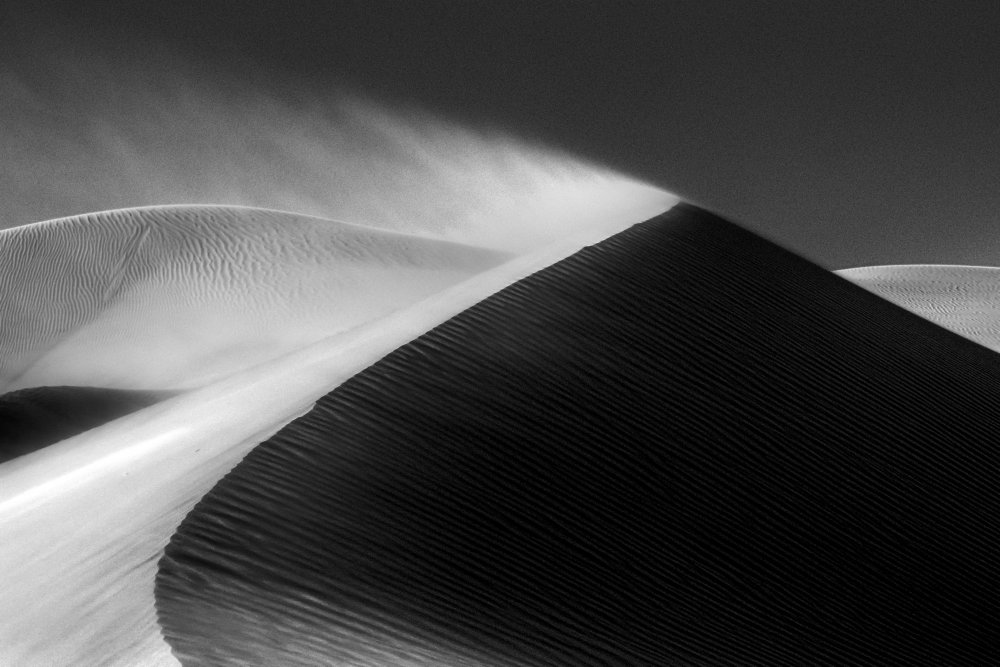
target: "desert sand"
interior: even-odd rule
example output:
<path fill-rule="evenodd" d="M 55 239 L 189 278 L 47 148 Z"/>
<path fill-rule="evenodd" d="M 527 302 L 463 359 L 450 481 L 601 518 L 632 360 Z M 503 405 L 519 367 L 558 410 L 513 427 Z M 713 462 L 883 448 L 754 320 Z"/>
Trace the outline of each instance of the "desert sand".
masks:
<path fill-rule="evenodd" d="M 250 450 L 290 420 L 308 410 L 315 399 L 401 345 L 507 285 L 609 235 L 604 228 L 580 230 L 542 248 L 486 270 L 389 314 L 378 309 L 399 295 L 381 295 L 370 289 L 373 310 L 353 309 L 371 320 L 218 380 L 0 466 L 0 524 L 5 538 L 0 545 L 0 565 L 6 574 L 0 587 L 0 662 L 7 664 L 177 665 L 155 621 L 153 591 L 157 562 L 172 532 L 197 501 Z M 468 258 L 463 247 L 376 233 L 366 236 L 360 238 L 397 240 L 396 244 L 380 244 L 378 252 L 391 251 L 388 258 L 375 257 L 372 264 L 402 264 L 402 277 L 424 279 L 401 289 L 412 297 L 431 282 L 470 275 L 472 268 L 495 265 L 496 253 L 470 249 Z M 414 259 L 436 258 L 442 275 L 407 265 Z M 366 243 L 341 250 L 355 258 L 371 258 L 372 248 Z M 168 377 L 158 364 L 145 377 Z M 395 280 L 375 284 L 395 291 Z M 355 272 L 364 277 L 365 261 Z M 622 228 L 638 220 L 622 221 Z M 335 312 L 333 322 L 344 322 Z"/>
<path fill-rule="evenodd" d="M 347 380 L 254 450 L 188 514 L 171 540 L 157 574 L 156 601 L 163 633 L 184 665 L 441 665 L 986 664 L 993 655 L 1000 577 L 994 559 L 1000 536 L 996 433 L 1000 425 L 1000 356 L 690 204 L 666 212 L 493 294 Z"/>
<path fill-rule="evenodd" d="M 148 241 L 117 246 L 123 262 L 98 261 L 79 294 L 102 295 L 35 321 L 49 348 L 81 356 L 68 377 L 113 379 L 100 358 L 103 335 L 83 335 L 95 321 L 111 332 L 129 330 L 136 306 L 153 319 L 158 298 L 194 332 L 206 322 L 191 301 L 264 312 L 250 287 L 273 266 L 277 279 L 264 282 L 315 322 L 315 340 L 281 335 L 298 320 L 261 316 L 278 342 L 270 351 L 204 368 L 200 355 L 242 330 L 226 326 L 205 345 L 177 342 L 176 370 L 126 354 L 112 368 L 128 386 L 129 371 L 183 391 L 73 437 L 0 464 L 0 663 L 18 665 L 482 665 L 979 662 L 989 659 L 997 584 L 991 551 L 997 540 L 993 434 L 1000 425 L 1000 357 L 980 344 L 990 330 L 989 269 L 978 267 L 880 267 L 839 273 L 864 289 L 689 204 L 608 238 L 608 227 L 584 229 L 522 256 L 333 224 L 317 274 L 305 269 L 313 243 L 285 244 L 284 213 L 208 208 L 209 219 L 257 215 L 280 238 L 219 259 L 200 241 L 187 271 L 120 272 Z M 61 369 L 30 337 L 7 336 L 17 383 Z M 362 283 L 372 296 L 346 319 L 320 308 Z M 206 212 L 182 207 L 132 210 L 124 218 L 164 215 L 153 227 Z M 398 275 L 419 283 L 392 295 Z M 162 326 L 135 333 L 159 342 Z"/>
<path fill-rule="evenodd" d="M 156 392 L 87 387 L 58 386 L 54 387 L 33 387 L 0 395 L 0 463 L 60 441 L 171 396 L 171 392 Z"/>
<path fill-rule="evenodd" d="M 240 207 L 168 206 L 103 212 L 0 230 L 0 315 L 5 325 L 0 335 L 0 390 L 53 385 L 77 385 L 153 390 L 183 389 L 199 386 L 390 312 L 509 258 L 506 253 L 288 213 Z"/>
<path fill-rule="evenodd" d="M 992 267 L 920 264 L 863 267 L 836 271 L 839 275 L 892 302 L 925 318 L 994 350 L 1000 350 L 1000 268 Z"/>

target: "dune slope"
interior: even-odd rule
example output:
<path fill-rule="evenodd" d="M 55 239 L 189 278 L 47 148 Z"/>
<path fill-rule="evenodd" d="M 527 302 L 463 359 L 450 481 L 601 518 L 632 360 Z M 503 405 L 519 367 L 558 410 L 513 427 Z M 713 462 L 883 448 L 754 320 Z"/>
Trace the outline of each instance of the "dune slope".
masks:
<path fill-rule="evenodd" d="M 497 292 L 353 377 L 254 450 L 189 513 L 166 549 L 156 579 L 157 616 L 175 655 L 185 665 L 425 665 L 984 664 L 994 659 L 1000 494 L 997 490 L 1000 364 L 996 355 L 693 206 L 682 205 Z"/>
<path fill-rule="evenodd" d="M 36 450 L 150 405 L 168 396 L 169 392 L 153 392 L 118 390 L 94 387 L 35 387 L 0 395 L 0 463 Z"/>
<path fill-rule="evenodd" d="M 837 271 L 839 275 L 890 301 L 927 319 L 994 350 L 1000 351 L 1000 268 L 952 265 L 891 265 L 855 268 Z"/>
<path fill-rule="evenodd" d="M 209 206 L 173 206 L 117 210 L 0 230 L 0 390 L 49 385 L 74 385 L 157 390 L 195 387 L 390 312 L 503 261 L 508 256 L 492 251 L 305 216 L 261 209 Z"/>
<path fill-rule="evenodd" d="M 97 667 L 177 667 L 179 663 L 162 637 L 154 610 L 154 582 L 157 564 L 171 535 L 196 502 L 256 445 L 311 408 L 315 400 L 393 350 L 503 288 L 608 236 L 606 228 L 589 229 L 585 226 L 572 235 L 515 258 L 389 314 L 264 363 L 237 372 L 211 384 L 188 391 L 68 439 L 0 465 L 0 619 L 0 665 L 85 665 Z"/>

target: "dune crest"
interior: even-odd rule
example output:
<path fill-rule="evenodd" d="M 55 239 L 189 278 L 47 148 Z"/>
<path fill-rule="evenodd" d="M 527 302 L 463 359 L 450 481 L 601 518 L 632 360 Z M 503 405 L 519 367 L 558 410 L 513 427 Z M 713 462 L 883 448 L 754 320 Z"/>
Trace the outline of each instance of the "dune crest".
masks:
<path fill-rule="evenodd" d="M 187 392 L 0 466 L 0 559 L 0 569 L 7 574 L 0 582 L 0 664 L 27 663 L 178 667 L 156 624 L 153 589 L 156 565 L 171 534 L 197 501 L 252 448 L 306 410 L 322 395 L 403 344 L 512 283 L 608 236 L 602 229 L 585 229 L 526 255 L 519 256 L 389 314 L 280 357 Z M 436 653 L 424 656 L 435 663 Z"/>
<path fill-rule="evenodd" d="M 45 385 L 82 385 L 154 390 L 191 388 L 378 317 L 506 260 L 505 253 L 267 209 L 212 206 L 166 206 L 111 211 L 61 219 L 0 231 L 0 370 L 0 391 Z"/>
<path fill-rule="evenodd" d="M 382 359 L 320 399 L 314 408 L 250 452 L 186 517 L 165 551 L 156 580 L 157 611 L 166 639 L 185 667 L 238 665 L 419 664 L 427 656 L 458 665 L 985 664 L 995 662 L 1000 498 L 997 493 L 1000 357 L 709 213 L 682 204 L 496 293 Z"/>
<path fill-rule="evenodd" d="M 894 265 L 863 267 L 840 270 L 836 273 L 862 287 L 937 324 L 994 350 L 1000 352 L 1000 268 L 979 266 L 921 264 L 917 265 Z"/>

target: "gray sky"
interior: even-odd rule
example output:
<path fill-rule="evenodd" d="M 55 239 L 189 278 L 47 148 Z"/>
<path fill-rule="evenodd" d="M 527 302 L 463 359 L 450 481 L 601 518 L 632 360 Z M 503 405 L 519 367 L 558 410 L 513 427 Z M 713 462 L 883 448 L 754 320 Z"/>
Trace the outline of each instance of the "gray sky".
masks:
<path fill-rule="evenodd" d="M 0 30 L 5 46 L 0 72 L 0 165 L 0 226 L 116 206 L 163 203 L 170 196 L 217 200 L 225 192 L 244 203 L 284 207 L 288 198 L 324 199 L 301 165 L 274 147 L 275 128 L 287 128 L 301 147 L 323 145 L 313 128 L 339 124 L 337 97 L 347 90 L 403 111 L 414 108 L 489 136 L 509 134 L 645 179 L 736 220 L 831 268 L 883 263 L 931 262 L 1000 265 L 1000 17 L 994 3 L 754 2 L 324 2 L 182 1 L 157 3 L 77 3 L 67 14 L 36 3 L 6 3 Z M 356 154 L 382 149 L 364 138 L 348 142 Z"/>

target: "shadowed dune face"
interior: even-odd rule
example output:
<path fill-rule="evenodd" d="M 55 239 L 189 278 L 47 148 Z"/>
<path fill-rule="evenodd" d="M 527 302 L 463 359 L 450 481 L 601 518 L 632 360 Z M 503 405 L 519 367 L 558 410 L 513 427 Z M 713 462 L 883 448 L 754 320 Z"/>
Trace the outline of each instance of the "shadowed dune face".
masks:
<path fill-rule="evenodd" d="M 395 349 L 510 284 L 608 236 L 604 229 L 590 229 L 510 260 L 394 312 L 265 363 L 238 372 L 0 466 L 0 570 L 6 574 L 0 582 L 0 665 L 57 664 L 178 666 L 157 624 L 154 608 L 154 582 L 157 564 L 169 539 L 186 514 L 247 452 L 312 406 L 316 399 Z M 448 664 L 435 658 L 441 651 L 422 654 L 433 664 Z"/>
<path fill-rule="evenodd" d="M 0 395 L 0 463 L 31 452 L 150 405 L 169 396 L 169 392 L 131 391 L 91 387 L 35 387 Z"/>
<path fill-rule="evenodd" d="M 171 389 L 195 386 L 377 317 L 503 261 L 507 255 L 493 251 L 275 211 L 233 207 L 174 206 L 104 212 L 0 231 L 0 389 L 67 384 L 143 389 Z"/>
<path fill-rule="evenodd" d="M 942 265 L 894 265 L 856 268 L 837 271 L 838 274 L 860 286 L 929 320 L 994 350 L 1000 351 L 1000 268 Z"/>
<path fill-rule="evenodd" d="M 994 565 L 1000 534 L 995 434 L 1000 426 L 1000 362 L 996 355 L 694 207 L 684 205 L 510 286 L 399 349 L 320 399 L 314 409 L 253 450 L 187 517 L 166 549 L 156 578 L 157 609 L 165 636 L 183 665 L 468 664 L 580 665 L 757 664 L 984 664 L 993 652 L 999 574 Z"/>

